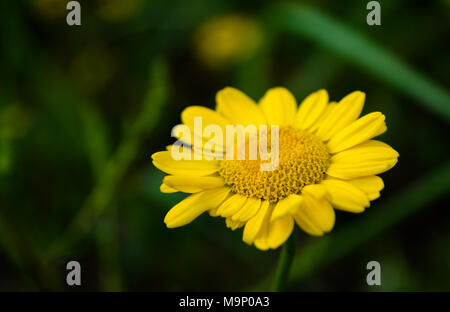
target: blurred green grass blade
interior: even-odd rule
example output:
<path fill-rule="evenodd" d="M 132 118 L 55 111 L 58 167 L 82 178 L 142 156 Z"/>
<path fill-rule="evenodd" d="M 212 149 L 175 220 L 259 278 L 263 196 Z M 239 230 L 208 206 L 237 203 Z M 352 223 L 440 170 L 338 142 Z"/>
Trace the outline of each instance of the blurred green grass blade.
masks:
<path fill-rule="evenodd" d="M 287 4 L 280 7 L 277 23 L 281 29 L 303 38 L 307 38 L 351 61 L 399 89 L 406 94 L 414 98 L 426 109 L 449 121 L 450 121 L 450 95 L 446 90 L 405 64 L 384 48 L 372 42 L 351 28 L 313 8 L 296 4 Z"/>
<path fill-rule="evenodd" d="M 117 207 L 111 203 L 111 208 L 98 223 L 95 230 L 95 234 L 97 250 L 99 261 L 102 265 L 99 269 L 98 279 L 99 283 L 99 288 L 103 291 L 121 291 L 123 285 L 120 261 L 120 254 L 121 248 L 118 235 L 119 231 L 119 217 Z M 83 129 L 84 139 L 86 143 L 87 152 L 96 181 L 100 178 L 111 153 L 111 144 L 107 130 L 107 127 L 102 117 L 93 105 L 80 106 L 80 111 Z"/>
<path fill-rule="evenodd" d="M 450 163 L 447 163 L 427 175 L 411 186 L 406 186 L 404 190 L 389 200 L 379 205 L 375 204 L 362 215 L 356 216 L 354 222 L 343 228 L 332 232 L 329 236 L 321 237 L 308 245 L 295 256 L 291 269 L 290 282 L 298 282 L 313 272 L 342 257 L 349 252 L 417 211 L 422 208 L 425 208 L 437 198 L 448 194 L 450 190 Z"/>
<path fill-rule="evenodd" d="M 136 137 L 145 135 L 152 131 L 158 122 L 164 105 L 168 96 L 169 81 L 167 64 L 163 58 L 156 58 L 152 63 L 150 67 L 147 91 L 143 100 L 142 109 L 137 119 L 132 124 L 127 133 L 128 137 Z"/>
<path fill-rule="evenodd" d="M 92 103 L 88 103 L 87 105 L 80 105 L 80 112 L 82 125 L 82 129 L 86 146 L 87 153 L 91 164 L 92 169 L 96 178 L 99 177 L 106 163 L 111 150 L 111 144 L 106 125 L 102 117 L 97 110 L 94 109 Z"/>
<path fill-rule="evenodd" d="M 101 174 L 97 183 L 69 227 L 65 237 L 58 239 L 50 248 L 48 255 L 51 257 L 56 257 L 61 254 L 75 243 L 90 231 L 110 205 L 111 200 L 116 190 L 117 185 L 125 174 L 128 168 L 138 153 L 142 140 L 146 134 L 155 128 L 164 104 L 166 104 L 168 83 L 168 75 L 165 61 L 161 59 L 157 59 L 150 65 L 150 75 L 148 91 L 142 105 L 142 110 L 131 124 L 117 148 L 108 160 Z"/>

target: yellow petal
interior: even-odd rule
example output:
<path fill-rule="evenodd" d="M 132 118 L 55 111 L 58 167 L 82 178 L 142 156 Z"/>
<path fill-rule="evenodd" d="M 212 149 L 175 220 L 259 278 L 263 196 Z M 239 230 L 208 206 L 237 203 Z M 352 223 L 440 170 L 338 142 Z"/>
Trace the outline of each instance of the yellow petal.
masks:
<path fill-rule="evenodd" d="M 201 146 L 197 147 L 193 146 L 188 147 L 183 150 L 181 146 L 179 147 L 174 147 L 180 149 L 179 152 L 184 157 L 183 159 L 191 161 L 192 160 L 203 160 L 210 161 L 214 160 L 219 161 L 225 158 L 225 154 L 221 151 L 226 149 L 220 146 L 216 146 L 216 148 L 209 149 L 205 147 L 205 142 L 203 142 Z M 167 146 L 167 150 L 172 153 L 174 145 Z"/>
<path fill-rule="evenodd" d="M 269 222 L 270 217 L 270 213 L 267 213 L 262 223 L 261 228 L 259 232 L 255 238 L 254 243 L 255 247 L 256 247 L 261 250 L 268 250 L 269 248 L 268 242 L 269 226 L 270 220 Z M 273 206 L 271 204 L 270 210 L 271 210 Z"/>
<path fill-rule="evenodd" d="M 226 184 L 223 178 L 218 176 L 187 176 L 175 175 L 171 175 L 164 177 L 163 182 L 169 187 L 182 192 L 189 193 L 194 193 L 214 188 L 218 188 Z"/>
<path fill-rule="evenodd" d="M 382 142 L 374 140 L 370 140 L 339 153 L 331 157 L 331 162 L 326 173 L 331 176 L 343 179 L 352 179 L 382 173 L 392 168 L 397 163 L 398 153 L 388 145 Z"/>
<path fill-rule="evenodd" d="M 293 215 L 300 206 L 304 198 L 300 195 L 294 194 L 289 195 L 289 196 L 278 202 L 274 208 L 272 215 L 270 220 L 273 221 L 278 218 L 284 217 L 287 215 Z"/>
<path fill-rule="evenodd" d="M 376 176 L 367 176 L 369 177 L 364 177 L 356 179 L 348 180 L 349 183 L 355 186 L 366 194 L 371 201 L 379 197 L 380 195 L 380 191 L 384 188 L 384 184 L 382 179 L 380 177 Z"/>
<path fill-rule="evenodd" d="M 199 106 L 189 106 L 182 112 L 181 117 L 183 124 L 187 125 L 191 130 L 191 140 L 193 140 L 194 136 L 202 138 L 203 142 L 203 145 L 209 140 L 213 138 L 217 134 L 210 133 L 206 133 L 205 128 L 211 128 L 211 126 L 218 126 L 217 130 L 221 129 L 220 130 L 222 134 L 222 140 L 219 138 L 217 138 L 218 143 L 216 147 L 222 151 L 224 151 L 225 141 L 226 126 L 232 123 L 217 112 L 211 109 L 205 107 Z M 195 129 L 195 118 L 200 116 L 201 120 L 201 127 L 198 126 L 198 129 Z M 195 144 L 192 141 L 191 145 Z M 200 124 L 197 120 L 197 124 Z"/>
<path fill-rule="evenodd" d="M 244 205 L 237 213 L 232 216 L 232 220 L 237 221 L 245 222 L 246 221 L 253 217 L 259 210 L 261 206 L 261 200 L 256 198 L 249 198 Z"/>
<path fill-rule="evenodd" d="M 225 134 L 225 129 L 227 125 L 231 124 L 227 119 L 217 112 L 211 109 L 205 107 L 199 106 L 189 106 L 183 110 L 181 116 L 182 122 L 190 128 L 194 129 L 194 117 L 202 117 L 202 124 L 204 127 L 210 125 L 217 125 L 222 128 Z"/>
<path fill-rule="evenodd" d="M 270 214 L 272 209 L 268 201 L 262 201 L 261 206 L 257 214 L 248 221 L 245 226 L 243 234 L 243 241 L 246 243 L 251 245 L 260 231 L 262 226 L 265 219 L 267 219 Z"/>
<path fill-rule="evenodd" d="M 328 194 L 328 198 L 333 206 L 337 209 L 355 213 L 363 212 L 365 208 L 370 206 L 369 200 L 366 194 L 355 186 L 350 183 L 349 182 L 337 179 L 326 179 L 321 182 L 326 188 Z"/>
<path fill-rule="evenodd" d="M 315 198 L 320 199 L 326 196 L 326 190 L 323 185 L 319 184 L 309 184 L 311 185 L 306 185 L 302 190 L 302 194 L 306 194 Z"/>
<path fill-rule="evenodd" d="M 217 210 L 217 214 L 223 217 L 230 217 L 234 214 L 238 212 L 244 205 L 247 200 L 247 198 L 238 194 L 234 194 L 229 198 L 222 203 Z"/>
<path fill-rule="evenodd" d="M 160 191 L 163 193 L 174 193 L 179 191 L 176 189 L 174 189 L 170 187 L 163 183 L 162 183 L 160 187 Z"/>
<path fill-rule="evenodd" d="M 268 232 L 267 227 L 268 229 L 268 225 L 264 225 L 263 229 L 258 235 L 254 242 L 255 247 L 263 251 L 265 251 L 269 249 L 268 241 L 267 240 Z"/>
<path fill-rule="evenodd" d="M 331 160 L 334 162 L 345 163 L 352 163 L 356 160 L 362 159 L 367 159 L 367 157 L 372 156 L 374 158 L 385 159 L 398 157 L 400 155 L 394 149 L 387 144 L 383 142 L 376 140 L 369 140 L 352 148 L 338 153 L 332 156 Z"/>
<path fill-rule="evenodd" d="M 385 122 L 385 116 L 379 112 L 373 112 L 362 117 L 355 121 L 338 132 L 327 144 L 329 152 L 333 154 L 347 149 L 357 145 L 366 141 L 385 132 L 387 129 Z"/>
<path fill-rule="evenodd" d="M 152 155 L 153 163 L 157 168 L 169 174 L 180 175 L 199 176 L 203 176 L 212 174 L 218 171 L 220 164 L 220 160 L 177 160 L 173 159 L 169 151 L 161 151 L 163 152 L 158 152 Z"/>
<path fill-rule="evenodd" d="M 365 98 L 365 94 L 359 91 L 355 91 L 344 97 L 336 106 L 333 110 L 322 123 L 316 134 L 318 137 L 325 141 L 327 141 L 342 129 L 354 121 L 358 118 L 362 110 L 364 103 Z"/>
<path fill-rule="evenodd" d="M 325 109 L 318 119 L 309 129 L 311 132 L 315 132 L 320 128 L 323 123 L 333 111 L 337 105 L 337 103 L 335 102 L 330 102 L 326 107 Z"/>
<path fill-rule="evenodd" d="M 322 89 L 307 96 L 301 103 L 294 122 L 294 127 L 301 129 L 307 129 L 313 125 L 317 121 L 324 111 L 328 103 L 329 98 L 326 90 Z"/>
<path fill-rule="evenodd" d="M 334 225 L 335 221 L 335 214 L 333 209 L 329 201 L 325 198 L 320 198 L 320 199 L 304 194 L 304 201 L 300 208 L 300 213 L 301 217 L 307 221 L 307 223 L 312 225 L 314 229 L 318 230 L 322 234 L 331 231 Z"/>
<path fill-rule="evenodd" d="M 296 214 L 295 213 L 294 218 L 298 226 L 304 231 L 308 234 L 314 236 L 321 236 L 324 234 L 322 230 L 315 226 L 305 214 L 303 210 L 298 210 Z"/>
<path fill-rule="evenodd" d="M 269 248 L 274 249 L 278 248 L 280 246 L 288 239 L 292 232 L 294 225 L 294 218 L 291 216 L 285 216 L 277 219 L 270 222 L 267 235 L 267 244 Z"/>
<path fill-rule="evenodd" d="M 218 206 L 226 197 L 231 190 L 227 187 L 223 187 L 194 194 L 189 196 L 169 210 L 165 217 L 164 221 L 169 229 L 182 226 L 188 224 L 201 214 L 208 210 Z"/>
<path fill-rule="evenodd" d="M 206 156 L 206 155 L 210 156 L 215 155 L 209 151 L 203 151 L 203 146 L 202 144 L 202 148 L 197 148 L 189 147 L 188 149 L 184 151 L 180 151 L 180 153 L 184 153 L 182 154 L 187 156 L 185 157 L 189 157 L 189 158 L 185 160 L 195 160 L 198 158 L 196 157 L 201 157 L 203 161 L 204 160 L 213 160 L 215 159 L 207 159 Z M 172 152 L 172 150 L 174 147 L 174 145 L 170 145 L 168 146 L 167 147 L 167 151 Z"/>
<path fill-rule="evenodd" d="M 241 227 L 246 223 L 244 222 L 233 220 L 230 218 L 226 218 L 226 226 L 232 230 L 234 231 L 235 230 Z"/>
<path fill-rule="evenodd" d="M 214 207 L 216 208 L 209 209 L 208 212 L 211 217 L 215 217 L 219 216 L 217 213 L 217 211 L 218 207 Z"/>
<path fill-rule="evenodd" d="M 257 126 L 260 125 L 267 124 L 264 114 L 255 102 L 242 92 L 234 88 L 226 87 L 218 92 L 216 96 L 216 104 L 217 102 L 216 110 L 232 123 L 236 125 L 244 125 L 242 126 L 253 125 Z"/>
<path fill-rule="evenodd" d="M 297 104 L 295 98 L 287 89 L 280 87 L 269 89 L 260 101 L 260 106 L 265 115 L 268 123 L 272 125 L 277 125 L 281 126 L 286 125 L 291 125 L 293 124 L 297 109 Z"/>

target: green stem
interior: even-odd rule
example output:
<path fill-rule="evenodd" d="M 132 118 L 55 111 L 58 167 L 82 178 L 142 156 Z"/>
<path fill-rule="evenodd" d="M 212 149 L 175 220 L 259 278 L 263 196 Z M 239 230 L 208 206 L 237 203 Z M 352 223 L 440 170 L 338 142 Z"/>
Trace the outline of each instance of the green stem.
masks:
<path fill-rule="evenodd" d="M 287 282 L 290 269 L 295 254 L 296 246 L 296 240 L 293 232 L 291 236 L 288 240 L 283 246 L 277 267 L 275 273 L 272 283 L 271 291 L 283 291 L 285 287 Z"/>

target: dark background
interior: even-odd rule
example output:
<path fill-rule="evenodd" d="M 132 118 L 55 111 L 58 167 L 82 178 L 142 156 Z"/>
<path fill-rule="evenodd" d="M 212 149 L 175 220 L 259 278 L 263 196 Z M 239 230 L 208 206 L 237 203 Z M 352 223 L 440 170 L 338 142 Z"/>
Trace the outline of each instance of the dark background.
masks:
<path fill-rule="evenodd" d="M 80 1 L 82 26 L 67 26 L 65 1 L 52 0 L 2 1 L 0 12 L 0 290 L 142 290 L 146 291 L 267 290 L 280 251 L 262 252 L 241 242 L 242 230 L 231 231 L 225 227 L 224 220 L 203 215 L 184 228 L 166 230 L 163 220 L 165 214 L 183 195 L 163 194 L 158 190 L 163 174 L 152 166 L 150 155 L 171 143 L 170 131 L 180 120 L 180 112 L 188 105 L 214 106 L 214 93 L 226 86 L 235 86 L 258 100 L 270 86 L 286 86 L 300 100 L 313 91 L 326 88 L 334 101 L 354 90 L 363 90 L 367 95 L 364 112 L 381 111 L 387 116 L 388 132 L 379 137 L 400 152 L 399 162 L 392 170 L 382 175 L 386 186 L 380 198 L 362 215 L 338 212 L 335 229 L 323 238 L 312 238 L 297 229 L 297 252 L 292 268 L 288 290 L 450 291 L 450 220 L 449 203 L 450 177 L 449 144 L 450 100 L 449 1 L 380 1 L 382 26 L 367 26 L 367 1 L 229 1 L 207 0 L 174 1 L 114 0 Z M 66 262 L 78 260 L 82 268 L 82 287 L 66 287 Z M 382 286 L 371 287 L 366 284 L 366 263 L 372 260 L 380 261 L 382 270 Z M 230 40 L 220 41 L 219 31 L 231 32 Z M 207 53 L 199 46 L 206 41 Z"/>

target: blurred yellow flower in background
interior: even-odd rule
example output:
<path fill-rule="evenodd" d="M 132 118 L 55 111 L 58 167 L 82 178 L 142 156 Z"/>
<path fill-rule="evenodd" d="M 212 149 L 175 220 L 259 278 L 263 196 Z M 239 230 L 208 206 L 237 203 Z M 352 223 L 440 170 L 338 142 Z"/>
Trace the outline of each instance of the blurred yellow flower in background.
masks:
<path fill-rule="evenodd" d="M 208 20 L 197 29 L 194 35 L 196 54 L 197 58 L 206 65 L 214 69 L 218 69 L 234 65 L 254 55 L 262 43 L 263 37 L 263 32 L 261 27 L 257 21 L 245 16 L 244 15 L 230 15 L 214 17 Z"/>
<path fill-rule="evenodd" d="M 371 201 L 379 197 L 385 183 L 377 175 L 390 169 L 396 164 L 399 154 L 387 144 L 371 139 L 387 131 L 385 116 L 379 112 L 374 112 L 359 118 L 365 101 L 365 94 L 359 90 L 347 95 L 337 103 L 329 101 L 328 92 L 322 89 L 306 97 L 298 107 L 294 97 L 286 88 L 275 88 L 268 90 L 258 104 L 237 89 L 227 87 L 216 94 L 216 110 L 198 106 L 192 106 L 185 109 L 181 115 L 182 122 L 193 131 L 194 118 L 202 117 L 203 126 L 218 125 L 223 129 L 228 125 L 275 125 L 279 126 L 279 166 L 273 171 L 261 171 L 260 165 L 264 160 L 228 160 L 204 160 L 174 160 L 170 151 L 158 152 L 152 155 L 153 163 L 157 168 L 169 174 L 163 180 L 161 191 L 167 193 L 177 192 L 194 193 L 170 209 L 164 220 L 169 229 L 187 224 L 207 210 L 211 216 L 220 216 L 226 218 L 226 225 L 233 230 L 244 226 L 243 241 L 262 250 L 277 248 L 285 242 L 292 232 L 295 223 L 309 235 L 320 236 L 332 230 L 335 222 L 335 213 L 333 208 L 355 213 L 363 212 L 369 206 Z M 229 143 L 222 140 L 223 146 L 216 147 L 225 154 Z M 194 146 L 192 153 L 200 153 L 205 156 L 205 151 L 197 151 Z M 202 134 L 203 144 L 211 139 Z"/>

